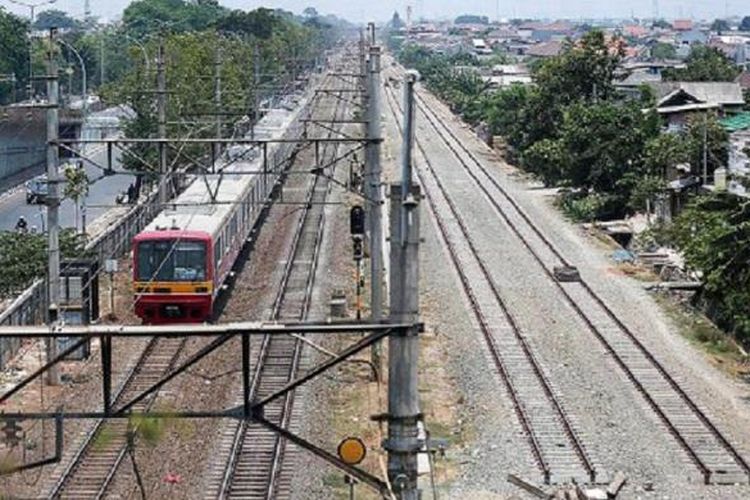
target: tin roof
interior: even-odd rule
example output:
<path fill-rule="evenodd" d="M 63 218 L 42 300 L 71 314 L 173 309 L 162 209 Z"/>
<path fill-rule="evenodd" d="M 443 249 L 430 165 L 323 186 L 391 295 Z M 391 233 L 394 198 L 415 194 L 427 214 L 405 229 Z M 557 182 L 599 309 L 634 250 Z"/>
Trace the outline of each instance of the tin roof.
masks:
<path fill-rule="evenodd" d="M 730 133 L 750 128 L 750 112 L 745 112 L 739 114 L 728 117 L 720 120 L 721 125 Z"/>

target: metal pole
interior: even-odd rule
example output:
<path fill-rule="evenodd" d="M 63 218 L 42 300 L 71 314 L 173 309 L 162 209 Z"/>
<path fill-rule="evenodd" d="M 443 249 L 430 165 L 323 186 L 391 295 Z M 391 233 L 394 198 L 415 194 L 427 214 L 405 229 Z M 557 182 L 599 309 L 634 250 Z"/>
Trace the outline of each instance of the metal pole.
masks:
<path fill-rule="evenodd" d="M 375 24 L 374 22 L 370 22 L 369 24 L 368 22 L 368 30 L 370 34 L 370 43 L 373 47 L 376 43 Z"/>
<path fill-rule="evenodd" d="M 368 104 L 367 137 L 369 141 L 366 147 L 366 183 L 370 187 L 365 191 L 368 197 L 370 234 L 369 244 L 370 248 L 371 286 L 371 320 L 376 323 L 382 321 L 383 285 L 382 208 L 381 191 L 380 139 L 381 135 L 381 115 L 379 98 L 380 76 L 380 47 L 370 47 L 370 61 L 368 77 Z M 372 349 L 372 362 L 378 373 L 382 373 L 382 365 L 380 344 L 375 344 Z"/>
<path fill-rule="evenodd" d="M 260 78 L 260 54 L 258 42 L 255 42 L 253 50 L 254 74 L 253 79 L 254 83 L 253 94 L 254 101 L 253 110 L 253 115 L 251 125 L 251 139 L 254 140 L 255 136 L 255 126 L 258 122 L 260 118 L 259 105 L 260 107 L 260 96 L 259 92 Z"/>
<path fill-rule="evenodd" d="M 215 134 L 216 138 L 222 138 L 222 123 L 220 111 L 222 98 L 221 91 L 221 47 L 218 39 L 215 53 L 214 72 L 214 97 L 215 119 Z M 214 163 L 214 170 L 216 166 L 215 163 L 221 151 L 221 147 L 218 143 L 214 143 L 212 147 Z"/>
<path fill-rule="evenodd" d="M 421 416 L 419 403 L 418 380 L 419 339 L 417 328 L 405 328 L 389 336 L 388 419 L 388 437 L 384 445 L 388 453 L 388 475 L 397 497 L 404 500 L 419 500 L 417 477 L 417 456 L 422 444 L 419 439 L 417 423 Z M 419 186 L 412 185 L 405 202 L 401 185 L 396 184 L 391 187 L 391 235 L 406 234 L 405 244 L 391 243 L 390 293 L 391 305 L 390 311 L 391 321 L 403 321 L 416 324 L 419 319 L 419 264 L 418 260 L 420 229 L 419 218 Z M 401 228 L 402 220 L 407 225 Z"/>
<path fill-rule="evenodd" d="M 359 77 L 361 89 L 366 90 L 367 88 L 367 80 L 368 76 L 367 69 L 366 57 L 365 42 L 365 37 L 364 30 L 360 28 L 359 53 L 360 79 Z M 366 97 L 363 92 L 362 102 L 365 103 Z"/>
<path fill-rule="evenodd" d="M 411 186 L 412 180 L 412 155 L 414 131 L 414 86 L 418 76 L 413 72 L 408 72 L 404 79 L 404 119 L 402 157 L 402 175 L 401 186 Z M 406 227 L 406 221 L 402 220 L 401 226 L 402 230 L 400 237 L 401 245 L 405 244 L 407 235 L 405 231 Z M 405 189 L 402 195 L 402 202 L 406 201 L 408 193 Z M 401 213 L 405 216 L 405 210 Z"/>
<path fill-rule="evenodd" d="M 703 165 L 703 182 L 704 186 L 708 185 L 708 162 L 707 139 L 707 123 L 708 125 L 707 113 L 704 114 L 703 133 L 703 157 L 702 161 Z"/>
<path fill-rule="evenodd" d="M 32 58 L 33 50 L 33 40 L 32 35 L 33 31 L 33 27 L 35 16 L 35 6 L 31 5 L 30 8 L 29 40 L 28 46 L 29 50 L 28 58 L 29 68 L 29 80 L 27 84 L 28 86 L 28 97 L 31 101 L 33 97 L 33 62 Z"/>
<path fill-rule="evenodd" d="M 104 42 L 104 38 L 103 33 L 100 38 L 100 79 L 99 86 L 103 85 L 105 82 L 105 57 Z"/>
<path fill-rule="evenodd" d="M 157 93 L 158 135 L 160 139 L 165 139 L 167 135 L 166 124 L 167 116 L 166 109 L 166 85 L 164 43 L 160 38 L 157 55 Z M 167 150 L 164 143 L 159 143 L 159 167 L 158 190 L 158 200 L 160 204 L 166 203 L 168 197 L 167 192 L 168 180 L 166 177 L 168 173 L 167 156 Z"/>
<path fill-rule="evenodd" d="M 82 109 L 84 124 L 87 116 L 88 107 L 87 76 L 87 72 L 86 68 L 85 63 L 80 53 L 70 44 L 61 39 L 58 41 L 73 53 L 78 60 L 81 68 L 82 78 L 82 83 L 81 87 L 82 93 Z"/>
<path fill-rule="evenodd" d="M 58 109 L 59 91 L 58 72 L 55 60 L 55 50 L 57 46 L 56 29 L 51 29 L 49 33 L 49 43 L 47 57 L 47 96 L 48 100 L 47 117 L 47 170 L 48 192 L 46 200 L 48 225 L 48 299 L 49 309 L 48 320 L 50 324 L 57 321 L 57 309 L 60 297 L 60 259 L 59 236 L 59 206 L 60 202 L 58 189 L 59 177 L 58 165 L 59 161 L 57 141 L 59 132 L 59 118 Z M 57 365 L 50 367 L 47 377 L 47 382 L 51 385 L 58 385 L 60 381 Z M 57 355 L 57 339 L 49 339 L 47 346 L 47 360 L 54 359 Z"/>

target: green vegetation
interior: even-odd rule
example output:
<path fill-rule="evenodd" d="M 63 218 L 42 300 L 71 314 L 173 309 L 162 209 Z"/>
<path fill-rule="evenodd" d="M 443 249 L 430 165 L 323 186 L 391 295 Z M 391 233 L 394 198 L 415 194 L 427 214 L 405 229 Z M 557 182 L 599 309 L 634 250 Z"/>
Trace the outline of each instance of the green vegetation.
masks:
<path fill-rule="evenodd" d="M 465 67 L 479 64 L 471 54 L 437 55 L 416 46 L 405 46 L 398 55 L 403 64 L 417 69 L 428 87 L 469 123 L 485 122 L 493 133 L 505 137 L 510 158 L 548 185 L 565 188 L 559 204 L 567 214 L 577 220 L 618 218 L 645 207 L 648 201 L 663 189 L 668 176 L 678 164 L 689 163 L 693 174 L 703 176 L 704 130 L 707 138 L 707 175 L 727 161 L 727 136 L 713 114 L 692 121 L 683 133 L 662 135 L 659 117 L 654 113 L 644 113 L 642 109 L 652 106 L 653 97 L 646 87 L 640 100 L 628 100 L 618 94 L 613 84 L 615 71 L 621 59 L 621 53 L 613 50 L 601 31 L 592 30 L 576 43 L 567 41 L 561 55 L 541 61 L 533 70 L 534 86 L 517 85 L 491 93 L 478 74 Z M 734 67 L 712 48 L 694 50 L 685 72 L 718 80 Z"/>
<path fill-rule="evenodd" d="M 136 112 L 136 117 L 125 125 L 125 134 L 130 137 L 149 137 L 157 133 L 156 108 L 152 91 L 155 87 L 154 69 L 155 63 L 151 63 L 151 73 L 147 73 L 142 50 L 153 56 L 157 51 L 160 38 L 165 45 L 168 98 L 168 136 L 209 137 L 215 135 L 215 129 L 211 124 L 215 115 L 213 72 L 217 57 L 221 59 L 222 99 L 222 112 L 229 115 L 223 119 L 226 134 L 232 134 L 235 122 L 245 115 L 252 116 L 256 99 L 259 105 L 269 92 L 262 93 L 254 84 L 255 54 L 259 56 L 260 88 L 289 88 L 298 73 L 311 67 L 319 56 L 339 38 L 344 22 L 330 16 L 320 16 L 313 8 L 300 18 L 288 12 L 262 8 L 247 12 L 226 9 L 214 1 L 187 2 L 180 0 L 141 0 L 131 4 L 124 12 L 122 38 L 141 41 L 142 47 L 126 43 L 130 62 L 126 73 L 102 89 L 102 95 L 108 103 L 126 104 Z M 157 151 L 152 147 L 142 145 L 132 148 L 136 155 L 124 157 L 125 168 L 152 172 L 144 177 L 139 175 L 136 187 L 155 180 L 157 172 L 151 167 L 157 164 Z M 181 152 L 181 161 L 206 155 L 206 151 L 194 147 L 185 147 Z M 170 165 L 176 158 L 177 152 L 170 150 L 168 154 Z"/>
<path fill-rule="evenodd" d="M 687 67 L 683 69 L 669 68 L 662 73 L 665 80 L 678 81 L 732 81 L 740 72 L 739 68 L 722 52 L 719 49 L 702 45 L 694 45 L 686 61 Z"/>
<path fill-rule="evenodd" d="M 76 29 L 81 27 L 80 23 L 76 20 L 70 17 L 66 12 L 55 9 L 50 9 L 39 12 L 33 25 L 35 30 L 47 30 L 53 28 L 64 30 Z"/>
<path fill-rule="evenodd" d="M 640 99 L 627 99 L 617 93 L 611 82 L 621 55 L 613 51 L 601 32 L 593 30 L 575 43 L 567 42 L 561 55 L 543 61 L 533 69 L 534 86 L 516 86 L 489 93 L 477 74 L 455 66 L 478 64 L 467 55 L 437 55 L 413 46 L 405 46 L 398 55 L 403 63 L 420 71 L 427 86 L 471 124 L 485 122 L 494 134 L 505 137 L 509 156 L 523 169 L 534 174 L 546 184 L 563 188 L 558 205 L 575 220 L 616 218 L 645 208 L 672 178 L 678 165 L 688 165 L 693 176 L 711 176 L 716 168 L 726 164 L 728 156 L 728 136 L 714 114 L 696 115 L 681 133 L 661 133 L 661 123 L 655 112 L 642 112 L 653 105 L 653 96 L 644 90 Z M 682 251 L 689 266 L 702 273 L 706 284 L 700 299 L 716 323 L 746 343 L 750 341 L 750 204 L 728 194 L 697 198 L 669 227 L 654 229 L 651 236 Z M 670 73 L 673 79 L 719 81 L 733 79 L 738 69 L 721 53 L 712 48 L 696 47 L 688 60 L 687 68 Z M 725 349 L 721 340 L 700 332 L 696 336 L 700 342 L 716 344 L 716 349 Z"/>
<path fill-rule="evenodd" d="M 656 42 L 651 49 L 651 58 L 656 59 L 662 60 L 675 59 L 677 56 L 676 47 L 670 43 Z"/>
<path fill-rule="evenodd" d="M 454 24 L 478 24 L 489 25 L 489 18 L 486 16 L 465 14 L 459 16 L 455 19 Z"/>
<path fill-rule="evenodd" d="M 722 327 L 744 342 L 750 341 L 750 246 L 750 201 L 729 194 L 716 194 L 697 198 L 680 214 L 668 230 L 668 236 L 681 251 L 690 267 L 702 273 L 705 285 L 701 299 L 705 301 L 709 315 Z"/>
<path fill-rule="evenodd" d="M 28 24 L 15 15 L 6 12 L 4 8 L 0 6 L 0 104 L 5 104 L 12 100 L 18 88 L 23 89 L 28 81 L 28 55 L 27 36 Z"/>
<path fill-rule="evenodd" d="M 725 32 L 730 30 L 730 25 L 726 20 L 722 19 L 715 19 L 711 25 L 710 30 L 721 34 Z"/>
<path fill-rule="evenodd" d="M 47 257 L 47 241 L 46 234 L 25 234 L 6 231 L 0 233 L 0 297 L 4 298 L 13 297 L 33 283 L 37 279 L 46 275 Z M 82 236 L 77 234 L 72 230 L 63 230 L 60 235 L 60 242 L 62 254 L 64 258 L 82 257 L 84 245 Z"/>

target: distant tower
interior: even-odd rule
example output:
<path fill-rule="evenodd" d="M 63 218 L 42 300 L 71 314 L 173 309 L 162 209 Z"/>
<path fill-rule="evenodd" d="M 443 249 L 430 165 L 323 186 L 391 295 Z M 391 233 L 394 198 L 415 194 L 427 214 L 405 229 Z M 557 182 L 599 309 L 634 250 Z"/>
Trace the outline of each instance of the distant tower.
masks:
<path fill-rule="evenodd" d="M 658 0 L 653 0 L 652 5 L 652 12 L 654 20 L 658 20 L 659 18 L 659 7 Z"/>
<path fill-rule="evenodd" d="M 91 16 L 91 11 L 90 0 L 85 0 L 84 5 L 84 18 L 88 20 Z"/>
<path fill-rule="evenodd" d="M 412 6 L 408 4 L 406 11 L 406 21 L 407 29 L 411 29 L 412 25 Z"/>

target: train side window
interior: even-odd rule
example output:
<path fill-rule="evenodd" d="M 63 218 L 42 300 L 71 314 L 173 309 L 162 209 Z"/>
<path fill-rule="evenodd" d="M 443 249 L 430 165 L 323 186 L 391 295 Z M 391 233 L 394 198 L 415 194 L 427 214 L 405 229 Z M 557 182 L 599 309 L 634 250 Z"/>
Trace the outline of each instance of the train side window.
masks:
<path fill-rule="evenodd" d="M 218 268 L 221 262 L 222 253 L 221 248 L 222 239 L 219 237 L 216 242 L 214 246 L 214 255 L 215 267 L 218 271 Z"/>

